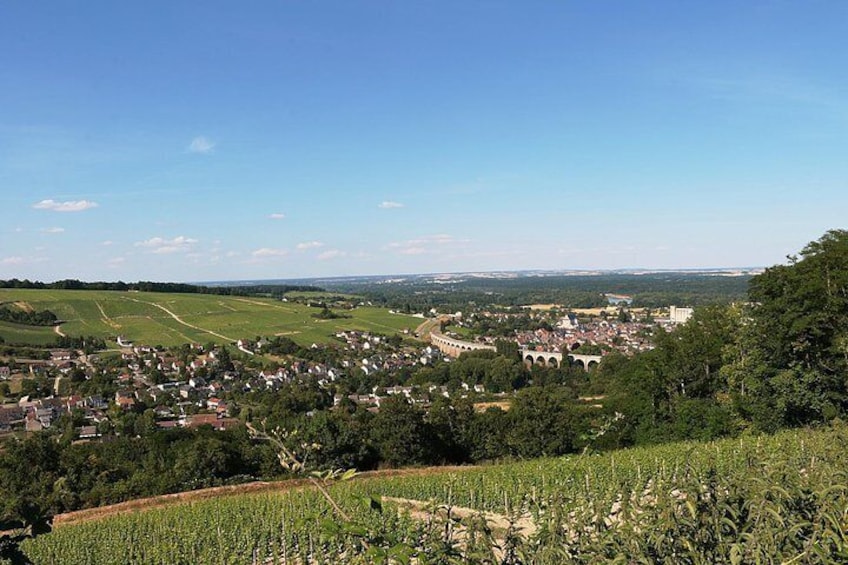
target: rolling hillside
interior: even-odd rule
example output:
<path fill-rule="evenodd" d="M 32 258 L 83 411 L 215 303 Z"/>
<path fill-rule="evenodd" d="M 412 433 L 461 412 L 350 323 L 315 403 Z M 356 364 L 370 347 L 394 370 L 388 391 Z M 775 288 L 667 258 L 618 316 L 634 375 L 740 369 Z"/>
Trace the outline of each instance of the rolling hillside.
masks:
<path fill-rule="evenodd" d="M 184 343 L 225 343 L 258 336 L 285 335 L 303 345 L 327 341 L 334 332 L 344 329 L 365 330 L 385 334 L 415 328 L 420 321 L 414 317 L 391 313 L 386 308 L 360 307 L 344 312 L 352 317 L 325 320 L 312 317 L 319 309 L 300 304 L 265 298 L 208 295 L 101 291 L 0 289 L 0 303 L 13 303 L 36 310 L 50 309 L 62 320 L 60 331 L 71 336 L 89 335 L 113 340 L 119 335 L 136 342 L 154 345 L 178 345 Z M 1 323 L 0 334 L 7 343 L 44 344 L 55 336 L 54 329 Z"/>

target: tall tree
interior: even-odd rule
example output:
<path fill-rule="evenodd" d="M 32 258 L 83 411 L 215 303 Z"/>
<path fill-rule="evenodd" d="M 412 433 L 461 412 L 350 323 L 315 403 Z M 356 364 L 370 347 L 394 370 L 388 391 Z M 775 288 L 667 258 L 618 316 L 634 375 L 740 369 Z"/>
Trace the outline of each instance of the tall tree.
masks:
<path fill-rule="evenodd" d="M 433 463 L 432 437 L 429 428 L 425 421 L 423 412 L 401 396 L 392 396 L 382 402 L 380 409 L 373 420 L 371 428 L 371 439 L 377 450 L 382 464 L 392 467 Z"/>
<path fill-rule="evenodd" d="M 772 267 L 751 280 L 749 321 L 737 342 L 725 372 L 732 384 L 737 407 L 742 415 L 751 418 L 760 428 L 771 429 L 785 425 L 800 425 L 829 419 L 845 412 L 848 407 L 848 253 L 848 230 L 832 230 L 805 247 L 798 256 L 789 256 L 789 264 Z"/>

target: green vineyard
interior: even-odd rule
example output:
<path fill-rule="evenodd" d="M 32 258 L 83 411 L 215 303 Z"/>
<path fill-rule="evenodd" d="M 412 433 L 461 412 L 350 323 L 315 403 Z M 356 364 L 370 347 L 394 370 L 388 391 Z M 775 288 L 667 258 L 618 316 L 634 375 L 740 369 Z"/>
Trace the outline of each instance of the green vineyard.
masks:
<path fill-rule="evenodd" d="M 847 563 L 848 555 L 848 426 L 840 424 L 826 429 L 794 431 L 708 443 L 685 443 L 449 471 L 358 478 L 331 485 L 328 498 L 315 488 L 232 496 L 118 515 L 74 525 L 66 525 L 23 544 L 24 553 L 36 564 L 144 564 L 516 563 L 732 563 Z"/>
<path fill-rule="evenodd" d="M 243 338 L 252 339 L 258 335 L 266 336 L 283 335 L 304 346 L 328 342 L 335 332 L 343 330 L 361 330 L 391 335 L 405 329 L 414 329 L 422 320 L 411 316 L 393 313 L 384 308 L 361 306 L 348 311 L 350 317 L 330 320 L 317 319 L 312 315 L 321 310 L 306 305 L 267 298 L 174 293 L 66 290 L 0 289 L 0 303 L 14 304 L 23 309 L 36 311 L 49 310 L 61 320 L 60 331 L 71 336 L 94 336 L 108 340 L 114 348 L 116 336 L 145 345 L 177 346 L 186 343 L 231 343 Z M 8 343 L 41 345 L 55 341 L 54 328 L 29 326 L 0 322 L 0 337 Z"/>

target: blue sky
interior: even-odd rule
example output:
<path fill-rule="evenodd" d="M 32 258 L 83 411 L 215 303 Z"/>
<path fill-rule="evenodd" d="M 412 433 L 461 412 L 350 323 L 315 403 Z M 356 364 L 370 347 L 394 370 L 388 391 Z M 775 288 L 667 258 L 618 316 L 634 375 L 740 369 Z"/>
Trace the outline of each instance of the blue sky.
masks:
<path fill-rule="evenodd" d="M 490 270 L 740 267 L 774 265 L 832 228 L 843 228 L 848 206 L 848 9 L 846 2 L 607 2 L 393 1 L 283 2 L 30 2 L 14 0 L 0 4 L 0 278 L 183 281 Z"/>

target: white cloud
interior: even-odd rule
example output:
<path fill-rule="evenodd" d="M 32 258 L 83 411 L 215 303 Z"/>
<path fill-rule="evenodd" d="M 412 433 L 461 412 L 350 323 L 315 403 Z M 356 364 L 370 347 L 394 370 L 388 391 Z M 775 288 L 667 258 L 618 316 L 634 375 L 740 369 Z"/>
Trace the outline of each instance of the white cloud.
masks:
<path fill-rule="evenodd" d="M 65 229 L 61 227 L 52 227 L 48 228 L 44 228 L 40 230 L 42 233 L 49 234 L 57 234 L 62 233 L 66 230 Z"/>
<path fill-rule="evenodd" d="M 281 213 L 270 213 L 268 217 L 269 219 L 280 220 L 286 218 L 285 214 Z"/>
<path fill-rule="evenodd" d="M 466 239 L 457 239 L 450 235 L 446 234 L 437 234 L 399 242 L 394 242 L 387 245 L 387 249 L 394 250 L 401 255 L 417 255 L 435 252 L 438 247 L 446 245 L 464 245 L 470 241 Z"/>
<path fill-rule="evenodd" d="M 49 257 L 29 255 L 25 257 L 17 256 L 11 256 L 0 259 L 0 266 L 16 266 L 43 263 L 51 259 Z"/>
<path fill-rule="evenodd" d="M 136 243 L 135 246 L 149 249 L 151 253 L 158 254 L 184 253 L 191 251 L 194 244 L 199 243 L 197 239 L 190 238 L 183 236 L 179 236 L 172 239 L 168 239 L 160 237 L 154 237 L 150 239 Z"/>
<path fill-rule="evenodd" d="M 198 136 L 193 138 L 187 149 L 192 153 L 207 154 L 212 152 L 216 144 L 204 136 Z"/>
<path fill-rule="evenodd" d="M 297 250 L 302 251 L 319 248 L 324 246 L 323 242 L 315 241 L 308 242 L 303 242 L 296 245 Z"/>
<path fill-rule="evenodd" d="M 50 199 L 46 199 L 34 204 L 32 208 L 49 210 L 59 212 L 78 212 L 97 207 L 99 205 L 95 202 L 85 200 L 60 202 Z"/>
<path fill-rule="evenodd" d="M 110 240 L 106 240 L 100 243 L 103 246 L 109 246 L 113 245 L 114 242 Z"/>
<path fill-rule="evenodd" d="M 336 258 L 345 256 L 344 252 L 337 249 L 331 249 L 320 253 L 317 257 L 317 259 L 322 261 L 327 260 L 335 259 Z"/>
<path fill-rule="evenodd" d="M 251 253 L 254 258 L 261 258 L 282 257 L 287 255 L 288 251 L 284 249 L 268 248 L 261 248 L 256 250 Z"/>
<path fill-rule="evenodd" d="M 392 201 L 382 201 L 378 206 L 378 208 L 385 209 L 392 209 L 403 208 L 404 204 L 398 202 Z"/>

